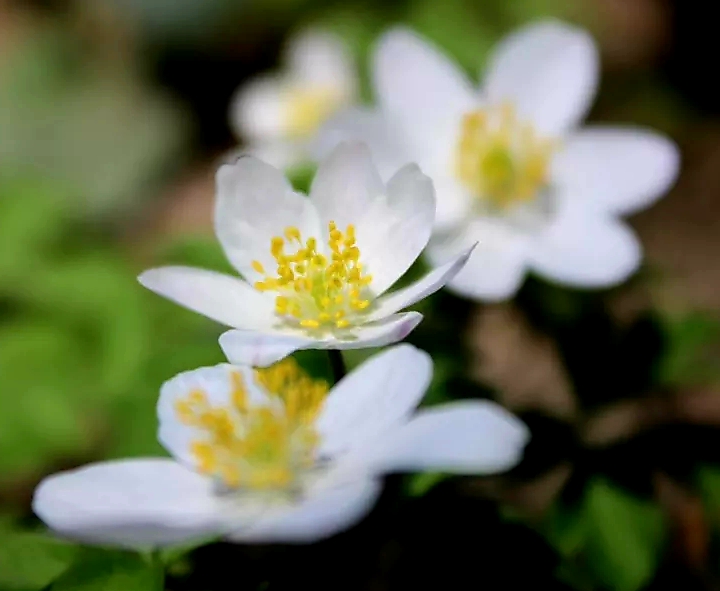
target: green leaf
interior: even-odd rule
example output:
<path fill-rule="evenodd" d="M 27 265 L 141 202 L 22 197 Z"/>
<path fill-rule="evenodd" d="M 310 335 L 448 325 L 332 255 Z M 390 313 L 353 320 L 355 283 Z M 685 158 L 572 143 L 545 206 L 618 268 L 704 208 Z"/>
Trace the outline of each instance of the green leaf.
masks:
<path fill-rule="evenodd" d="M 708 511 L 710 518 L 715 525 L 720 525 L 720 468 L 712 466 L 702 466 L 698 471 L 697 476 L 698 486 L 704 504 Z"/>
<path fill-rule="evenodd" d="M 668 350 L 661 363 L 661 380 L 668 385 L 702 385 L 715 382 L 720 378 L 720 369 L 717 362 L 718 351 L 720 351 L 720 318 L 700 312 L 694 312 L 679 318 L 665 318 L 665 328 L 668 344 Z"/>
<path fill-rule="evenodd" d="M 0 589 L 7 591 L 32 591 L 42 589 L 54 581 L 68 569 L 77 555 L 78 547 L 57 540 L 43 534 L 0 529 Z"/>
<path fill-rule="evenodd" d="M 572 508 L 557 504 L 552 509 L 546 519 L 542 529 L 546 538 L 562 557 L 573 560 L 583 549 L 588 535 L 588 522 L 586 518 L 586 513 L 582 511 L 582 507 L 576 507 Z"/>
<path fill-rule="evenodd" d="M 161 557 L 162 563 L 168 567 L 168 568 L 179 562 L 183 562 L 191 552 L 200 547 L 212 543 L 216 542 L 220 539 L 217 536 L 213 537 L 209 537 L 203 540 L 198 540 L 185 544 L 164 549 L 161 553 Z"/>
<path fill-rule="evenodd" d="M 424 473 L 410 475 L 407 486 L 407 494 L 412 497 L 418 497 L 423 496 L 438 483 L 450 477 L 450 475 L 439 472 L 428 472 Z"/>
<path fill-rule="evenodd" d="M 413 3 L 408 18 L 411 25 L 450 54 L 475 80 L 493 46 L 500 37 L 500 31 L 490 25 L 485 11 L 479 9 L 478 3 L 467 0 L 445 0 L 441 3 L 434 0 L 420 0 Z"/>
<path fill-rule="evenodd" d="M 6 289 L 6 285 L 12 287 L 31 276 L 35 265 L 44 252 L 49 250 L 56 239 L 61 235 L 67 216 L 63 203 L 67 199 L 67 195 L 61 194 L 56 187 L 43 182 L 15 176 L 9 177 L 0 175 L 0 290 Z"/>
<path fill-rule="evenodd" d="M 590 483 L 586 492 L 584 508 L 587 525 L 587 552 L 588 564 L 600 581 L 616 591 L 634 591 L 643 587 L 652 577 L 658 565 L 666 538 L 666 526 L 661 510 L 651 503 L 634 497 L 602 480 L 597 480 Z"/>
<path fill-rule="evenodd" d="M 138 554 L 91 550 L 86 550 L 74 566 L 54 582 L 49 591 L 155 591 L 158 587 L 158 574 L 152 565 Z"/>
<path fill-rule="evenodd" d="M 237 275 L 237 271 L 231 266 L 215 236 L 207 235 L 195 235 L 174 239 L 163 247 L 158 257 L 163 264 L 179 264 L 199 267 L 226 273 Z"/>
<path fill-rule="evenodd" d="M 61 457 L 62 453 L 73 454 L 90 442 L 89 411 L 83 404 L 89 391 L 97 394 L 89 375 L 84 371 L 82 350 L 74 337 L 60 327 L 26 318 L 25 322 L 19 321 L 0 325 L 0 367 L 5 395 L 0 397 L 0 477 L 4 480 L 11 475 L 31 473 L 43 467 L 48 459 Z"/>

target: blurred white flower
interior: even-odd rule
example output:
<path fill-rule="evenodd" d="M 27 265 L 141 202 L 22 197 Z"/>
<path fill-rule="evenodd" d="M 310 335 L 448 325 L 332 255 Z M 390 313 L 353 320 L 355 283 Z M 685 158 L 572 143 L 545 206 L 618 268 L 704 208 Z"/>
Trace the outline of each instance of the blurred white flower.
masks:
<path fill-rule="evenodd" d="M 448 284 L 451 289 L 470 298 L 499 301 L 515 294 L 529 269 L 559 283 L 582 287 L 610 286 L 624 280 L 639 267 L 642 250 L 634 234 L 619 217 L 649 206 L 671 186 L 678 172 L 679 156 L 676 146 L 667 138 L 646 130 L 627 127 L 596 126 L 578 127 L 590 106 L 597 87 L 599 65 L 595 43 L 585 31 L 552 21 L 529 25 L 503 40 L 490 60 L 482 89 L 478 90 L 457 66 L 437 49 L 406 29 L 394 29 L 382 36 L 374 56 L 374 84 L 379 107 L 377 111 L 355 109 L 339 113 L 321 129 L 313 150 L 321 155 L 341 139 L 356 138 L 368 143 L 383 174 L 407 161 L 417 162 L 434 181 L 438 199 L 434 234 L 426 252 L 431 260 L 438 260 L 457 249 L 479 242 L 465 268 Z"/>
<path fill-rule="evenodd" d="M 146 287 L 174 301 L 233 328 L 221 336 L 220 343 L 230 362 L 264 367 L 299 349 L 352 349 L 383 346 L 402 340 L 423 318 L 418 312 L 397 313 L 440 289 L 465 263 L 471 250 L 456 255 L 415 283 L 388 294 L 384 293 L 407 271 L 429 241 L 435 208 L 433 184 L 414 164 L 403 167 L 384 185 L 372 162 L 368 148 L 361 144 L 341 144 L 318 169 L 308 197 L 294 191 L 280 171 L 252 157 L 241 157 L 235 164 L 222 166 L 217 174 L 216 232 L 229 260 L 246 280 L 199 269 L 169 266 L 144 272 L 138 279 Z"/>
<path fill-rule="evenodd" d="M 138 548 L 164 546 L 219 536 L 238 542 L 311 542 L 351 526 L 368 512 L 380 491 L 379 475 L 387 471 L 438 470 L 451 473 L 486 473 L 507 470 L 519 460 L 529 435 L 525 425 L 498 405 L 487 401 L 462 401 L 414 412 L 430 381 L 433 367 L 427 354 L 409 345 L 398 345 L 371 358 L 339 382 L 329 393 L 326 383 L 310 379 L 290 358 L 269 369 L 259 370 L 225 364 L 183 373 L 164 384 L 158 405 L 159 440 L 174 458 L 135 459 L 100 463 L 47 477 L 36 490 L 32 509 L 51 528 L 61 535 L 84 542 Z"/>
<path fill-rule="evenodd" d="M 281 72 L 261 76 L 240 87 L 231 101 L 230 114 L 231 125 L 238 138 L 246 142 L 248 152 L 278 168 L 284 168 L 301 163 L 307 159 L 307 144 L 320 125 L 339 109 L 356 103 L 358 91 L 358 83 L 355 65 L 342 40 L 329 32 L 314 28 L 303 31 L 289 40 L 283 60 L 284 66 Z"/>

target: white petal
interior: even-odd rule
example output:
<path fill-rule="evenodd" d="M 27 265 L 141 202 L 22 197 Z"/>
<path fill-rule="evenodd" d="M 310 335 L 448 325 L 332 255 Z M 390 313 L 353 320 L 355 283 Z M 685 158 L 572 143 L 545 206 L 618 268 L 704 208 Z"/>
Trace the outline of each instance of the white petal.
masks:
<path fill-rule="evenodd" d="M 287 65 L 289 76 L 296 82 L 305 86 L 330 87 L 336 88 L 342 95 L 350 98 L 357 90 L 357 83 L 354 63 L 342 39 L 331 33 L 321 29 L 309 28 L 291 38 L 285 51 L 284 61 Z"/>
<path fill-rule="evenodd" d="M 317 348 L 324 349 L 357 349 L 381 347 L 396 343 L 403 340 L 422 321 L 423 315 L 415 311 L 391 315 L 381 320 L 362 325 L 353 330 L 354 338 L 341 340 L 333 339 L 320 342 Z"/>
<path fill-rule="evenodd" d="M 237 330 L 231 330 L 220 335 L 219 343 L 225 355 L 231 363 L 251 365 L 257 367 L 266 367 L 299 350 L 314 349 L 322 350 L 333 349 L 356 349 L 380 347 L 392 344 L 402 340 L 422 321 L 422 315 L 416 312 L 389 315 L 381 320 L 369 322 L 351 329 L 349 336 L 339 339 L 331 335 L 323 338 L 312 338 L 296 332 L 284 332 L 277 330 L 260 332 Z"/>
<path fill-rule="evenodd" d="M 561 134 L 579 123 L 588 111 L 597 88 L 599 67 L 597 50 L 593 39 L 583 30 L 552 20 L 524 27 L 510 35 L 501 42 L 489 63 L 485 89 L 487 99 L 494 104 L 507 100 L 512 101 L 517 108 L 520 116 L 534 123 L 539 132 L 553 136 Z"/>
<path fill-rule="evenodd" d="M 553 224 L 540 236 L 530 252 L 529 264 L 538 273 L 560 283 L 580 287 L 596 288 L 613 286 L 625 280 L 638 269 L 642 259 L 641 247 L 633 231 L 621 221 L 580 207 L 567 207 Z"/>
<path fill-rule="evenodd" d="M 212 271 L 187 267 L 163 267 L 145 271 L 137 279 L 145 287 L 179 304 L 228 326 L 247 328 L 261 328 L 271 326 L 274 321 L 274 300 L 262 294 L 240 279 Z"/>
<path fill-rule="evenodd" d="M 227 164 L 222 166 L 216 175 L 217 197 L 215 212 L 215 227 L 217 235 L 229 260 L 251 284 L 262 277 L 252 268 L 252 262 L 257 259 L 268 273 L 274 273 L 277 264 L 270 252 L 271 238 L 283 235 L 285 228 L 292 226 L 300 230 L 304 238 L 319 235 L 319 222 L 312 202 L 303 195 L 295 192 L 282 173 L 273 167 L 251 156 L 240 157 L 233 165 Z"/>
<path fill-rule="evenodd" d="M 232 403 L 232 393 L 234 388 L 233 374 L 240 374 L 247 393 L 250 404 L 257 405 L 267 404 L 268 400 L 263 390 L 257 385 L 252 369 L 246 366 L 241 367 L 227 364 L 221 364 L 213 367 L 205 367 L 181 373 L 164 383 L 161 389 L 157 409 L 159 424 L 158 439 L 165 449 L 179 461 L 191 468 L 196 468 L 196 459 L 192 456 L 190 447 L 193 440 L 198 439 L 198 430 L 181 422 L 177 412 L 177 402 L 188 398 L 191 392 L 201 391 L 206 394 L 211 407 L 229 407 Z"/>
<path fill-rule="evenodd" d="M 528 429 L 522 422 L 497 404 L 486 401 L 460 401 L 433 408 L 422 410 L 406 424 L 378 439 L 372 449 L 367 451 L 367 460 L 373 468 L 384 471 L 409 471 L 428 470 L 455 473 L 489 473 L 507 470 L 518 462 L 529 437 Z"/>
<path fill-rule="evenodd" d="M 317 423 L 317 427 L 322 437 L 321 454 L 332 456 L 362 447 L 387 430 L 407 420 L 419 403 L 428 387 L 432 376 L 432 360 L 428 354 L 410 345 L 404 344 L 389 349 L 370 358 L 345 377 L 332 389 L 325 402 Z"/>
<path fill-rule="evenodd" d="M 407 29 L 396 28 L 382 36 L 374 55 L 373 78 L 377 99 L 388 117 L 398 122 L 414 151 L 409 155 L 422 166 L 427 167 L 430 159 L 445 159 L 454 145 L 462 114 L 477 105 L 479 97 L 471 82 L 457 66 L 437 48 Z"/>
<path fill-rule="evenodd" d="M 407 151 L 402 142 L 400 132 L 392 120 L 384 116 L 380 110 L 373 110 L 362 107 L 352 107 L 344 110 L 333 116 L 325 123 L 321 127 L 316 136 L 310 143 L 309 150 L 315 160 L 324 160 L 338 144 L 348 141 L 359 141 L 364 143 L 369 147 L 374 162 L 377 166 L 382 179 L 387 180 L 402 166 L 411 160 L 406 155 Z"/>
<path fill-rule="evenodd" d="M 410 306 L 434 293 L 455 277 L 465 265 L 475 246 L 469 249 L 431 271 L 419 280 L 404 288 L 383 296 L 376 301 L 375 308 L 370 316 L 371 320 L 381 319 L 400 310 Z"/>
<path fill-rule="evenodd" d="M 409 164 L 400 169 L 387 183 L 386 196 L 376 199 L 363 218 L 357 225 L 357 244 L 361 253 L 361 261 L 372 276 L 370 287 L 376 296 L 384 292 L 398 280 L 410 267 L 426 246 L 432 230 L 435 208 L 435 196 L 432 182 L 415 164 Z"/>
<path fill-rule="evenodd" d="M 276 140 L 286 136 L 286 111 L 285 100 L 283 96 L 286 91 L 287 82 L 278 76 L 263 76 L 252 80 L 239 88 L 231 100 L 230 107 L 230 124 L 237 137 L 251 141 L 259 141 Z"/>
<path fill-rule="evenodd" d="M 379 481 L 367 477 L 346 481 L 321 483 L 307 491 L 307 496 L 297 504 L 270 510 L 249 527 L 236 530 L 226 537 L 233 541 L 260 543 L 284 542 L 289 543 L 311 543 L 335 534 L 352 526 L 369 512 L 381 492 L 381 485 Z"/>
<path fill-rule="evenodd" d="M 321 348 L 318 341 L 314 339 L 292 334 L 284 334 L 279 331 L 271 331 L 259 332 L 239 330 L 232 330 L 224 333 L 220 336 L 219 343 L 225 355 L 231 363 L 261 367 L 266 367 L 282 359 L 297 350 L 317 347 Z"/>
<path fill-rule="evenodd" d="M 453 178 L 440 173 L 436 175 L 430 172 L 432 177 L 436 193 L 436 208 L 434 226 L 434 231 L 451 231 L 464 222 L 471 215 L 474 202 L 473 195 Z"/>
<path fill-rule="evenodd" d="M 381 485 L 379 481 L 368 478 L 330 488 L 304 500 L 300 504 L 270 511 L 250 527 L 241 529 L 226 537 L 232 541 L 258 543 L 312 543 L 340 532 L 354 525 L 369 512 L 381 492 Z"/>
<path fill-rule="evenodd" d="M 450 255 L 477 243 L 477 247 L 473 251 L 466 264 L 446 286 L 449 290 L 467 298 L 483 301 L 498 301 L 512 297 L 522 283 L 526 272 L 529 247 L 528 237 L 511 227 L 488 219 L 476 218 L 456 234 L 450 237 L 439 237 L 431 241 L 426 251 L 429 260 L 434 264 L 446 260 Z"/>
<path fill-rule="evenodd" d="M 224 530 L 224 521 L 229 517 L 222 504 L 212 493 L 212 482 L 169 459 L 158 458 L 108 462 L 95 464 L 50 476 L 41 482 L 34 494 L 33 511 L 52 529 L 66 537 L 86 543 L 111 545 L 134 548 L 161 546 L 186 542 L 220 533 Z"/>
<path fill-rule="evenodd" d="M 338 145 L 328 157 L 320 165 L 312 183 L 310 196 L 317 211 L 324 229 L 331 220 L 335 222 L 343 232 L 348 224 L 357 225 L 374 201 L 385 193 L 385 187 L 373 163 L 368 147 L 361 143 L 349 142 Z"/>
<path fill-rule="evenodd" d="M 569 137 L 553 163 L 553 181 L 555 190 L 564 195 L 566 200 L 575 201 L 580 200 L 607 212 L 618 214 L 629 214 L 646 208 L 666 192 L 674 182 L 678 174 L 680 159 L 677 147 L 671 140 L 647 130 L 628 128 L 604 127 L 591 127 L 582 129 Z"/>

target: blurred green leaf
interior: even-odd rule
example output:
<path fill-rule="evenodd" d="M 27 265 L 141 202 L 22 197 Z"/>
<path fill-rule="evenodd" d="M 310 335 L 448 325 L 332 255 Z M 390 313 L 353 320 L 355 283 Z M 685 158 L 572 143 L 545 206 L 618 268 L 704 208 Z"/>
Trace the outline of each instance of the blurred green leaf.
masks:
<path fill-rule="evenodd" d="M 89 427 L 91 417 L 85 404 L 88 389 L 93 390 L 93 384 L 85 381 L 89 374 L 83 370 L 84 355 L 76 340 L 61 328 L 45 322 L 28 320 L 0 325 L 0 373 L 3 377 L 4 396 L 0 397 L 0 476 L 6 478 L 15 473 L 29 474 L 42 467 L 47 458 L 74 453 L 91 441 Z"/>
<path fill-rule="evenodd" d="M 145 85 L 136 72 L 132 60 L 109 59 L 96 46 L 82 47 L 76 35 L 57 21 L 49 21 L 46 27 L 28 27 L 0 73 L 0 170 L 25 170 L 61 181 L 64 185 L 76 189 L 64 206 L 86 215 L 123 209 L 147 193 L 161 171 L 175 164 L 184 153 L 189 131 L 189 120 L 180 105 L 162 93 Z"/>
<path fill-rule="evenodd" d="M 41 180 L 17 176 L 0 175 L 0 293 L 26 281 L 33 271 L 34 267 L 51 246 L 61 235 L 67 221 L 67 213 L 63 203 L 67 197 L 56 186 Z"/>
<path fill-rule="evenodd" d="M 694 312 L 679 318 L 666 318 L 664 323 L 668 344 L 668 349 L 661 363 L 661 379 L 663 383 L 671 385 L 702 385 L 720 380 L 720 366 L 717 361 L 720 350 L 720 318 L 701 312 Z"/>
<path fill-rule="evenodd" d="M 713 466 L 703 466 L 698 469 L 697 478 L 698 487 L 704 504 L 707 509 L 710 518 L 716 526 L 720 525 L 720 468 Z"/>
<path fill-rule="evenodd" d="M 643 587 L 652 577 L 659 563 L 666 536 L 666 525 L 660 508 L 649 502 L 640 500 L 602 480 L 595 480 L 588 485 L 584 505 L 585 519 L 587 523 L 587 553 L 588 563 L 598 579 L 616 591 L 634 591 Z"/>
<path fill-rule="evenodd" d="M 600 582 L 607 588 L 619 591 L 633 591 L 643 588 L 654 574 L 661 557 L 666 537 L 666 525 L 660 508 L 650 502 L 639 499 L 601 479 L 596 478 L 587 483 L 582 502 L 573 506 L 558 504 L 550 511 L 541 528 L 546 538 L 564 559 L 561 565 L 561 571 L 564 579 L 582 583 L 579 588 L 591 588 L 590 581 Z"/>
<path fill-rule="evenodd" d="M 502 33 L 487 20 L 487 10 L 479 10 L 479 4 L 470 0 L 445 0 L 441 3 L 434 0 L 419 0 L 412 3 L 407 22 L 419 32 L 437 44 L 449 54 L 476 80 L 493 46 Z"/>
<path fill-rule="evenodd" d="M 57 540 L 43 534 L 8 530 L 0 527 L 0 588 L 4 591 L 33 591 L 45 588 L 68 569 L 77 555 L 78 547 Z"/>
<path fill-rule="evenodd" d="M 163 245 L 156 258 L 164 264 L 180 264 L 199 267 L 237 275 L 237 271 L 232 266 L 227 259 L 215 235 L 193 235 L 174 239 L 170 242 Z"/>
<path fill-rule="evenodd" d="M 579 507 L 571 508 L 557 503 L 549 513 L 543 526 L 543 532 L 547 539 L 560 555 L 567 559 L 573 559 L 583 550 L 588 534 L 588 522 L 586 514 Z"/>
<path fill-rule="evenodd" d="M 157 573 L 151 564 L 142 557 L 136 554 L 94 550 L 84 552 L 75 565 L 52 584 L 51 591 L 157 591 Z"/>
<path fill-rule="evenodd" d="M 414 474 L 409 477 L 407 485 L 407 494 L 412 497 L 419 497 L 424 495 L 438 483 L 450 477 L 450 475 L 438 472 L 425 472 L 427 473 Z"/>

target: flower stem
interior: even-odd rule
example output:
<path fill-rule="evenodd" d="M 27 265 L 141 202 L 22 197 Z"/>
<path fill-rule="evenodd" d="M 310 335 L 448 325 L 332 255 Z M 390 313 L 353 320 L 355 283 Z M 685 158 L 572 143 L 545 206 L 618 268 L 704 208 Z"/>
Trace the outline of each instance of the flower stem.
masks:
<path fill-rule="evenodd" d="M 334 380 L 335 384 L 336 384 L 345 376 L 347 372 L 344 359 L 340 350 L 334 349 L 329 349 L 328 352 Z"/>

